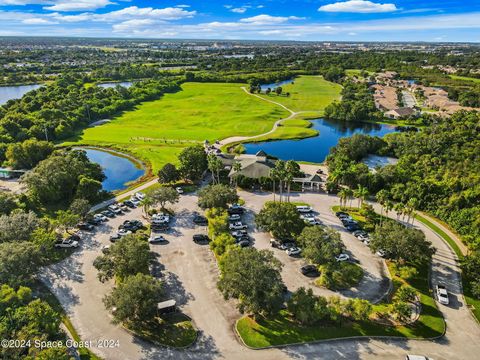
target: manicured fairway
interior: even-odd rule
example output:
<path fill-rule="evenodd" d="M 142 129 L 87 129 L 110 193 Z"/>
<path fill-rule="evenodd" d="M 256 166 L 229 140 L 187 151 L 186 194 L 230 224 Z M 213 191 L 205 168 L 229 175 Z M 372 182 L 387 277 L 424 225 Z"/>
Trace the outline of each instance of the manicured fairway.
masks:
<path fill-rule="evenodd" d="M 469 81 L 477 83 L 480 83 L 480 78 L 467 77 L 463 76 L 454 75 L 450 75 L 450 79 L 451 78 L 455 80 L 460 80 Z"/>
<path fill-rule="evenodd" d="M 136 110 L 125 113 L 107 124 L 84 130 L 75 140 L 66 144 L 82 144 L 108 146 L 126 150 L 151 163 L 155 173 L 166 161 L 174 162 L 178 153 L 184 147 L 196 142 L 201 142 L 206 139 L 213 141 L 232 136 L 250 136 L 268 132 L 272 127 L 275 121 L 288 116 L 288 112 L 277 105 L 262 101 L 245 93 L 241 88 L 242 84 L 194 83 L 186 83 L 182 85 L 183 91 L 172 94 L 168 94 L 158 100 L 141 104 Z"/>
<path fill-rule="evenodd" d="M 289 97 L 283 95 L 279 96 L 275 94 L 269 95 L 261 95 L 264 97 L 282 104 L 295 112 L 302 111 L 315 111 L 320 115 L 324 112 L 325 107 L 335 100 L 340 99 L 341 85 L 324 80 L 321 76 L 301 76 L 295 79 L 294 84 L 289 84 L 282 87 L 284 94 L 288 92 L 291 93 Z"/>

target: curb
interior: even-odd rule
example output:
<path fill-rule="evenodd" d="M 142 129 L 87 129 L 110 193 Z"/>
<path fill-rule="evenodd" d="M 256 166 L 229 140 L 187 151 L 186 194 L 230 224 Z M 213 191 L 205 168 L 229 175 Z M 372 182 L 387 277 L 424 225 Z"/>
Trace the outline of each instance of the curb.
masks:
<path fill-rule="evenodd" d="M 235 320 L 234 329 L 236 337 L 240 338 L 240 343 L 247 348 L 251 350 L 281 349 L 293 346 L 297 346 L 313 344 L 318 344 L 332 342 L 336 342 L 344 340 L 356 340 L 360 341 L 381 340 L 403 340 L 407 341 L 411 340 L 420 341 L 429 341 L 436 340 L 440 339 L 446 335 L 447 325 L 444 319 L 444 330 L 442 334 L 438 336 L 430 338 L 415 338 L 395 336 L 353 336 L 337 338 L 326 339 L 309 341 L 292 343 L 288 344 L 272 345 L 264 347 L 252 347 L 246 344 L 241 336 L 238 331 L 237 326 L 238 323 L 242 318 Z"/>

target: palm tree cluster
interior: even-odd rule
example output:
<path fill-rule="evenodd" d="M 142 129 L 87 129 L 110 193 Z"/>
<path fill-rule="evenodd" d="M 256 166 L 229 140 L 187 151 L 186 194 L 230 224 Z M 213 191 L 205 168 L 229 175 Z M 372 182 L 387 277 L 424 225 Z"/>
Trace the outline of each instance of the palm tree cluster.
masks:
<path fill-rule="evenodd" d="M 275 168 L 271 169 L 270 174 L 270 178 L 272 179 L 273 187 L 274 200 L 275 202 L 276 188 L 276 184 L 278 184 L 279 192 L 279 201 L 282 203 L 285 189 L 287 191 L 286 200 L 288 203 L 290 200 L 290 196 L 291 184 L 295 176 L 299 171 L 300 167 L 295 161 L 291 160 L 286 161 L 278 160 L 275 164 Z"/>
<path fill-rule="evenodd" d="M 347 200 L 350 201 L 350 206 L 351 208 L 351 203 L 354 198 L 358 199 L 358 208 L 361 208 L 364 202 L 368 197 L 369 196 L 369 192 L 367 188 L 360 185 L 359 184 L 357 189 L 353 190 L 348 187 L 343 187 L 338 193 L 339 198 L 340 196 L 340 206 L 342 207 L 346 207 L 347 205 Z"/>
<path fill-rule="evenodd" d="M 222 171 L 224 167 L 222 162 L 217 156 L 213 154 L 209 154 L 207 158 L 208 164 L 208 169 L 211 171 L 213 184 L 220 183 L 220 175 L 221 169 Z"/>

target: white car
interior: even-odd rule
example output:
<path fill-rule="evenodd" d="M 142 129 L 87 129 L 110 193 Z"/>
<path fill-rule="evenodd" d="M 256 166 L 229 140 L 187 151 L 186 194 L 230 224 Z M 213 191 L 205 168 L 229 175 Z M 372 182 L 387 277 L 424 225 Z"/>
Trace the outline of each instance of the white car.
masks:
<path fill-rule="evenodd" d="M 232 231 L 231 234 L 233 237 L 237 238 L 241 237 L 245 235 L 247 235 L 247 231 L 245 230 L 235 230 L 237 231 Z"/>
<path fill-rule="evenodd" d="M 448 305 L 449 303 L 448 291 L 447 290 L 445 286 L 440 284 L 437 284 L 436 286 L 436 290 L 437 298 L 440 303 L 444 305 Z"/>
<path fill-rule="evenodd" d="M 229 221 L 237 221 L 241 220 L 241 216 L 238 214 L 231 214 L 233 215 L 229 216 Z"/>
<path fill-rule="evenodd" d="M 286 250 L 287 255 L 292 256 L 299 255 L 301 253 L 301 249 L 296 247 L 292 247 Z"/>
<path fill-rule="evenodd" d="M 122 209 L 121 209 L 116 205 L 112 205 L 108 206 L 108 209 L 116 214 L 117 214 L 117 215 L 122 213 Z"/>
<path fill-rule="evenodd" d="M 139 199 L 134 196 L 130 198 L 130 200 L 134 205 L 134 206 L 138 207 L 140 204 L 141 203 Z"/>
<path fill-rule="evenodd" d="M 166 242 L 166 240 L 163 236 L 159 235 L 161 236 L 153 236 L 149 238 L 149 243 L 153 244 L 158 243 Z"/>
<path fill-rule="evenodd" d="M 140 199 L 140 201 L 145 199 L 146 195 L 144 193 L 140 192 L 136 192 L 134 195 L 139 201 Z"/>
<path fill-rule="evenodd" d="M 177 187 L 175 188 L 178 194 L 183 194 L 184 193 L 184 189 L 183 191 L 182 187 Z"/>
<path fill-rule="evenodd" d="M 163 214 L 159 213 L 160 214 L 154 214 L 152 217 L 152 223 L 154 223 L 161 224 L 170 222 L 170 216 L 168 215 Z"/>
<path fill-rule="evenodd" d="M 322 224 L 321 221 L 316 218 L 308 218 L 304 220 L 307 224 L 312 225 L 320 225 Z"/>
<path fill-rule="evenodd" d="M 335 260 L 338 262 L 348 261 L 350 258 L 351 257 L 347 254 L 342 253 L 335 257 Z"/>
<path fill-rule="evenodd" d="M 434 359 L 429 359 L 428 357 L 421 355 L 406 355 L 405 360 L 432 360 Z"/>
<path fill-rule="evenodd" d="M 93 216 L 94 220 L 99 221 L 105 222 L 109 220 L 108 219 L 105 215 L 98 213 Z"/>
<path fill-rule="evenodd" d="M 381 249 L 377 251 L 376 254 L 381 257 L 383 258 L 386 257 L 386 252 L 383 250 Z"/>
<path fill-rule="evenodd" d="M 309 206 L 296 206 L 297 211 L 301 213 L 308 213 L 313 211 L 311 207 Z"/>
<path fill-rule="evenodd" d="M 132 232 L 132 231 L 121 229 L 117 232 L 117 235 L 121 236 L 125 236 L 133 233 Z"/>
<path fill-rule="evenodd" d="M 368 240 L 369 242 L 369 236 L 367 235 L 359 235 L 357 238 L 362 241 L 364 242 Z"/>
<path fill-rule="evenodd" d="M 241 222 L 234 222 L 236 223 L 229 224 L 229 229 L 232 230 L 239 230 L 246 229 L 249 227 Z"/>
<path fill-rule="evenodd" d="M 79 245 L 78 241 L 66 239 L 65 240 L 55 243 L 55 247 L 64 248 L 77 248 Z"/>
<path fill-rule="evenodd" d="M 316 218 L 314 217 L 316 216 L 312 213 L 306 213 L 301 215 L 300 214 L 300 218 L 305 220 L 310 219 Z"/>

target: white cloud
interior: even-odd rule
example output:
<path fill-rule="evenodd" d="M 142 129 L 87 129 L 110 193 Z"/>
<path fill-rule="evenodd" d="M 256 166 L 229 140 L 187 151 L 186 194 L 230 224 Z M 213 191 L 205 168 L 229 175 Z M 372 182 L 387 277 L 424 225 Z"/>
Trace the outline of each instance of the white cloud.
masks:
<path fill-rule="evenodd" d="M 247 8 L 245 7 L 241 7 L 237 8 L 232 8 L 230 11 L 234 13 L 238 13 L 242 14 L 246 12 L 247 10 Z"/>
<path fill-rule="evenodd" d="M 60 1 L 55 1 L 55 5 L 43 7 L 47 10 L 58 11 L 77 11 L 94 10 L 105 7 L 114 3 L 108 0 L 77 0 L 73 1 L 67 0 L 58 0 Z"/>
<path fill-rule="evenodd" d="M 302 18 L 294 16 L 285 17 L 262 14 L 263 15 L 259 15 L 247 18 L 240 19 L 240 22 L 253 24 L 258 25 L 268 25 L 275 24 L 284 23 L 290 20 L 300 20 L 304 18 Z"/>
<path fill-rule="evenodd" d="M 42 5 L 53 4 L 55 3 L 51 0 L 0 0 L 0 6 L 12 5 L 23 6 L 31 4 L 38 4 Z"/>
<path fill-rule="evenodd" d="M 132 20 L 128 20 L 112 26 L 114 32 L 123 32 L 130 31 L 147 26 L 151 25 L 155 23 L 155 21 L 151 19 L 134 19 Z"/>
<path fill-rule="evenodd" d="M 365 0 L 351 0 L 343 2 L 338 2 L 322 6 L 317 10 L 325 12 L 338 12 L 361 13 L 375 13 L 392 12 L 398 10 L 395 4 L 391 3 L 387 3 L 383 4 L 379 3 L 375 3 L 371 1 Z"/>
<path fill-rule="evenodd" d="M 44 25 L 57 24 L 59 23 L 51 21 L 41 18 L 27 18 L 22 21 L 23 24 L 34 25 Z"/>

